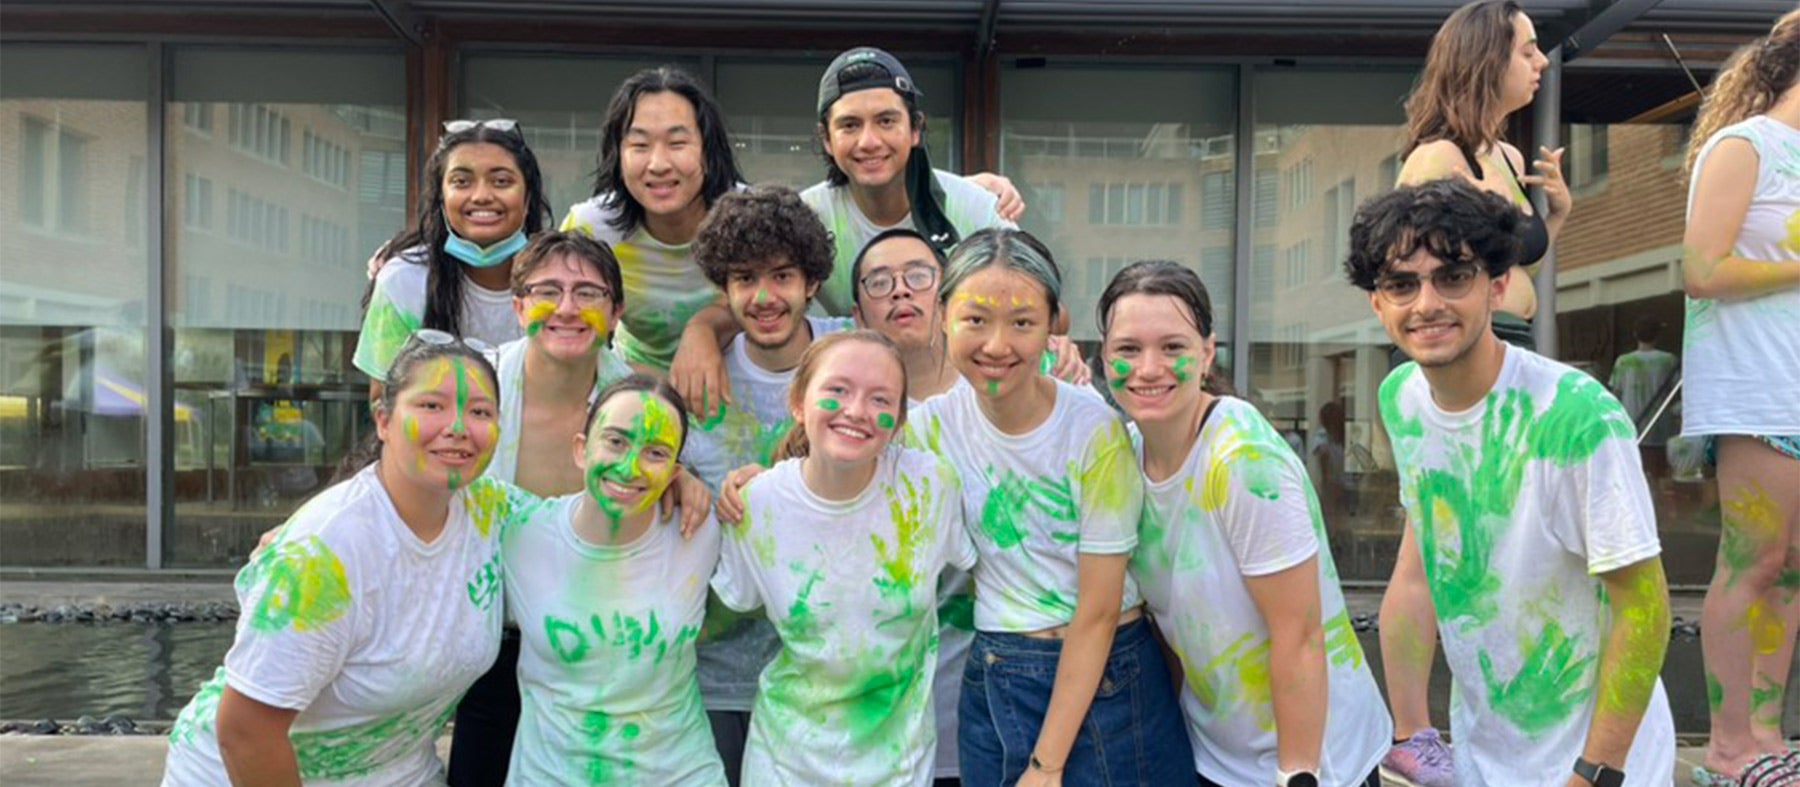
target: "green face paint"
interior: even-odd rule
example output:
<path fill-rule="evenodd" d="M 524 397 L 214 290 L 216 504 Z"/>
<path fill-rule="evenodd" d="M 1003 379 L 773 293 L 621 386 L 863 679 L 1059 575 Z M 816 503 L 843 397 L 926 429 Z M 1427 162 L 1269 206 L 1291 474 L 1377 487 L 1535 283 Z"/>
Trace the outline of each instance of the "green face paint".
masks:
<path fill-rule="evenodd" d="M 986 391 L 988 395 L 997 397 L 999 385 L 998 381 L 992 380 L 988 380 L 986 383 Z"/>
<path fill-rule="evenodd" d="M 412 442 L 417 443 L 420 437 L 420 428 L 417 420 L 415 416 L 409 414 L 402 418 L 402 432 L 407 439 Z"/>
<path fill-rule="evenodd" d="M 579 317 L 593 332 L 592 347 L 596 348 L 602 346 L 608 338 L 608 333 L 606 317 L 598 308 L 584 308 L 579 310 Z"/>
<path fill-rule="evenodd" d="M 882 412 L 877 415 L 876 421 L 879 427 L 885 429 L 893 429 L 896 425 L 896 418 L 891 414 L 886 412 Z"/>
<path fill-rule="evenodd" d="M 837 400 L 830 398 L 822 398 L 817 401 L 817 407 L 822 410 L 834 412 L 840 410 L 840 404 Z"/>
<path fill-rule="evenodd" d="M 1115 358 L 1109 364 L 1114 377 L 1109 381 L 1110 387 L 1116 391 L 1123 389 L 1133 368 L 1129 362 L 1120 358 Z"/>
<path fill-rule="evenodd" d="M 1173 372 L 1178 382 L 1185 384 L 1193 379 L 1193 367 L 1196 361 L 1194 357 L 1184 355 L 1177 358 L 1173 368 Z"/>
<path fill-rule="evenodd" d="M 678 416 L 660 398 L 645 392 L 638 392 L 639 411 L 627 426 L 621 428 L 611 422 L 614 402 L 609 400 L 596 423 L 598 427 L 616 430 L 626 444 L 621 454 L 605 460 L 591 459 L 584 476 L 586 489 L 610 525 L 612 534 L 616 535 L 625 515 L 645 512 L 657 503 L 673 479 L 676 464 L 674 458 L 681 440 L 681 426 Z M 608 481 L 626 485 L 640 478 L 644 479 L 646 488 L 637 503 L 628 511 L 607 493 L 604 484 Z M 645 450 L 652 447 L 662 448 L 670 458 L 665 462 L 652 462 L 644 457 Z"/>

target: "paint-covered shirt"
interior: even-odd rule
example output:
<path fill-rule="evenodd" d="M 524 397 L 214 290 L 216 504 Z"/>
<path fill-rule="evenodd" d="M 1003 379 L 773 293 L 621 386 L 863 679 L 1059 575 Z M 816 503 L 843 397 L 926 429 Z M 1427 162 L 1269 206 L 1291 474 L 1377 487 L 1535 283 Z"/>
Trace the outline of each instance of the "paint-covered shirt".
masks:
<path fill-rule="evenodd" d="M 501 537 L 507 608 L 522 634 L 518 671 L 521 711 L 508 772 L 508 784 L 724 785 L 726 780 L 701 701 L 695 674 L 694 644 L 702 622 L 709 581 L 718 559 L 720 533 L 711 518 L 689 540 L 681 538 L 677 524 L 655 521 L 638 539 L 618 546 L 590 544 L 575 533 L 573 517 L 582 493 L 555 499 Z"/>
<path fill-rule="evenodd" d="M 1452 678 L 1451 727 L 1458 785 L 1562 785 L 1585 743 L 1596 705 L 1600 661 L 1611 619 L 1600 576 L 1659 555 L 1656 522 L 1628 415 L 1603 385 L 1585 373 L 1518 347 L 1505 346 L 1504 363 L 1495 384 L 1483 401 L 1461 412 L 1444 412 L 1434 403 L 1427 379 L 1411 361 L 1395 369 L 1380 387 L 1379 402 L 1400 479 L 1400 496 L 1418 544 Z M 1668 785 L 1674 777 L 1674 731 L 1666 694 L 1659 678 L 1623 768 L 1630 785 Z"/>
<path fill-rule="evenodd" d="M 613 195 L 601 195 L 571 206 L 560 227 L 563 232 L 580 232 L 608 244 L 619 262 L 626 306 L 615 335 L 616 348 L 627 362 L 666 371 L 670 367 L 688 321 L 702 308 L 720 298 L 719 292 L 694 260 L 692 243 L 673 245 L 656 240 L 642 224 L 626 234 L 612 224 L 619 211 Z"/>
<path fill-rule="evenodd" d="M 933 686 L 933 703 L 938 735 L 938 741 L 934 777 L 941 779 L 954 779 L 961 775 L 956 731 L 957 727 L 964 663 L 974 639 L 974 584 L 970 573 L 950 566 L 940 579 L 939 602 L 940 637 L 938 663 Z M 950 388 L 969 387 L 965 378 L 957 375 Z M 908 397 L 909 412 L 924 401 Z"/>
<path fill-rule="evenodd" d="M 353 358 L 353 366 L 378 381 L 383 378 L 392 362 L 414 332 L 422 328 L 426 309 L 429 266 L 425 248 L 420 246 L 408 249 L 388 260 L 376 277 Z M 489 290 L 465 278 L 463 282 L 463 308 L 459 318 L 462 335 L 496 346 L 523 337 L 524 333 L 513 310 L 511 291 Z"/>
<path fill-rule="evenodd" d="M 507 484 L 481 477 L 453 497 L 444 530 L 428 544 L 406 527 L 371 466 L 309 500 L 282 526 L 276 539 L 238 573 L 235 586 L 241 610 L 234 642 L 219 670 L 186 705 L 171 730 L 164 785 L 229 785 L 216 736 L 217 706 L 225 686 L 266 705 L 299 711 L 289 733 L 303 782 L 366 785 L 442 783 L 443 772 L 434 744 L 463 692 L 492 665 L 499 648 L 503 602 L 498 544 L 501 530 L 539 505 L 537 499 Z"/>
<path fill-rule="evenodd" d="M 1800 436 L 1800 352 L 1800 287 L 1791 287 L 1754 298 L 1734 301 L 1688 298 L 1682 358 L 1683 390 L 1683 436 L 1738 434 L 1773 436 Z M 1721 130 L 1708 140 L 1696 160 L 1694 186 L 1713 149 L 1725 138 L 1746 139 L 1756 150 L 1758 170 L 1750 204 L 1731 252 L 1746 259 L 1791 265 L 1800 263 L 1800 130 L 1762 114 Z M 1694 187 L 1690 188 L 1688 208 L 1691 213 Z"/>
<path fill-rule="evenodd" d="M 929 700 L 938 647 L 937 603 L 940 573 L 946 565 L 967 569 L 977 557 L 960 520 L 958 483 L 951 468 L 925 452 L 891 448 L 882 454 L 870 484 L 852 501 L 828 501 L 809 491 L 801 475 L 802 459 L 787 459 L 745 486 L 745 522 L 727 530 L 713 587 L 724 604 L 741 611 L 762 607 L 781 635 L 781 650 L 761 675 L 743 762 L 744 785 L 931 784 L 936 738 Z"/>
<path fill-rule="evenodd" d="M 974 386 L 958 386 L 909 410 L 907 444 L 936 452 L 955 466 L 962 483 L 963 515 L 980 556 L 975 572 L 975 626 L 981 631 L 1030 632 L 1067 625 L 1075 614 L 1078 554 L 1127 555 L 1137 546 L 1144 485 L 1127 432 L 1116 413 L 1089 390 L 1057 381 L 1054 408 L 1045 422 L 1021 436 L 1005 434 L 991 424 L 980 409 Z M 1127 575 L 1120 609 L 1128 610 L 1142 603 L 1136 582 Z"/>
<path fill-rule="evenodd" d="M 1660 402 L 1656 397 L 1678 366 L 1675 354 L 1656 349 L 1644 350 L 1640 349 L 1620 356 L 1616 359 L 1607 385 L 1620 400 L 1628 415 L 1636 422 L 1653 414 Z M 1643 444 L 1651 446 L 1663 446 L 1672 432 L 1671 426 L 1676 420 L 1673 412 L 1665 412 L 1643 439 Z"/>
<path fill-rule="evenodd" d="M 489 360 L 495 367 L 500 388 L 499 431 L 485 476 L 509 482 L 515 481 L 519 455 L 519 443 L 523 436 L 524 382 L 524 362 L 530 339 L 525 337 L 502 345 L 487 353 Z M 589 394 L 589 405 L 602 388 L 630 375 L 633 370 L 609 348 L 603 347 L 598 350 L 595 388 Z"/>
<path fill-rule="evenodd" d="M 834 239 L 834 265 L 832 275 L 820 288 L 816 297 L 818 303 L 829 315 L 850 316 L 853 300 L 852 267 L 857 256 L 867 242 L 883 231 L 896 228 L 916 229 L 913 216 L 910 212 L 893 226 L 881 226 L 869 219 L 854 202 L 848 186 L 833 186 L 826 182 L 820 182 L 804 190 L 800 196 L 817 214 Z M 932 170 L 944 195 L 943 213 L 963 239 L 984 228 L 1015 226 L 998 215 L 998 197 L 964 177 L 940 170 Z"/>
<path fill-rule="evenodd" d="M 708 419 L 693 418 L 681 462 L 716 493 L 726 473 L 746 465 L 770 466 L 773 453 L 793 424 L 787 405 L 788 388 L 795 370 L 772 372 L 756 364 L 748 354 L 745 335 L 737 335 L 723 355 L 735 402 Z M 750 711 L 759 674 L 780 647 L 774 627 L 760 615 L 743 615 L 714 602 L 709 607 L 706 626 L 699 645 L 699 680 L 709 710 Z M 851 327 L 851 320 L 807 317 L 814 338 Z"/>
<path fill-rule="evenodd" d="M 1269 628 L 1250 593 L 1245 579 L 1279 573 L 1317 555 L 1320 618 L 1326 643 L 1328 710 L 1319 764 L 1322 785 L 1360 785 L 1389 749 L 1392 724 L 1349 617 L 1326 538 L 1321 510 L 1302 461 L 1254 406 L 1238 398 L 1220 397 L 1180 469 L 1163 481 L 1147 481 L 1144 517 L 1130 568 L 1164 638 L 1180 661 L 1185 679 L 1180 698 L 1198 773 L 1219 784 L 1266 784 L 1278 765 Z"/>

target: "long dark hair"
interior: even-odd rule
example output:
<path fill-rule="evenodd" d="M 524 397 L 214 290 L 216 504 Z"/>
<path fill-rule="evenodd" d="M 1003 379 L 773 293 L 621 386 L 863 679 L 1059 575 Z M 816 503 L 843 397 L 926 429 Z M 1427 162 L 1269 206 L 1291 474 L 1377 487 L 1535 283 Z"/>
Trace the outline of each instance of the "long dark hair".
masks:
<path fill-rule="evenodd" d="M 422 327 L 441 330 L 462 336 L 461 316 L 466 273 L 461 262 L 444 252 L 444 244 L 450 235 L 444 212 L 443 178 L 450 152 L 463 144 L 490 143 L 501 147 L 511 154 L 524 180 L 527 200 L 523 231 L 528 236 L 535 235 L 551 222 L 552 214 L 538 162 L 518 128 L 503 131 L 484 125 L 444 134 L 426 166 L 418 212 L 413 226 L 399 233 L 384 246 L 391 254 L 399 254 L 415 246 L 424 246 L 428 267 L 426 302 Z M 373 290 L 372 281 L 362 300 L 365 311 Z"/>
<path fill-rule="evenodd" d="M 399 392 L 411 384 L 415 370 L 424 363 L 441 358 L 459 358 L 469 361 L 486 375 L 494 395 L 494 406 L 499 409 L 501 395 L 494 367 L 484 355 L 459 340 L 443 344 L 433 344 L 414 337 L 409 340 L 395 357 L 383 379 L 379 396 L 370 404 L 377 413 L 393 414 Z M 351 477 L 370 464 L 379 461 L 383 444 L 376 429 L 372 431 L 341 461 L 332 480 L 333 484 Z"/>
<path fill-rule="evenodd" d="M 720 107 L 695 77 L 674 66 L 665 65 L 639 71 L 623 81 L 611 98 L 602 128 L 593 196 L 607 196 L 617 207 L 617 213 L 609 222 L 614 229 L 624 234 L 632 233 L 645 222 L 645 208 L 629 193 L 622 175 L 622 145 L 640 99 L 645 95 L 668 92 L 684 97 L 693 108 L 701 141 L 704 171 L 701 198 L 707 208 L 745 179 L 738 167 Z"/>
<path fill-rule="evenodd" d="M 1188 309 L 1186 315 L 1203 339 L 1214 337 L 1214 315 L 1208 290 L 1201 279 L 1193 270 L 1169 260 L 1146 260 L 1133 263 L 1117 273 L 1100 296 L 1096 309 L 1099 332 L 1103 343 L 1108 332 L 1113 308 L 1122 297 L 1137 294 L 1172 296 Z M 1207 374 L 1203 381 L 1202 388 L 1213 395 L 1229 395 L 1233 391 L 1219 374 Z"/>

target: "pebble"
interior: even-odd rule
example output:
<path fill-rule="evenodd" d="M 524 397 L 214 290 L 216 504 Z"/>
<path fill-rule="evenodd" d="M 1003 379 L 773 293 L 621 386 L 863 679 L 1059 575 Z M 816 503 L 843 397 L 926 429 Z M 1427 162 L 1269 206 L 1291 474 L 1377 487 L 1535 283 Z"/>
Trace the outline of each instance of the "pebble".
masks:
<path fill-rule="evenodd" d="M 100 719 L 86 714 L 69 723 L 60 723 L 53 719 L 42 719 L 34 722 L 17 720 L 0 723 L 0 735 L 156 735 L 167 734 L 170 722 L 150 722 L 142 725 L 123 715 L 113 714 Z"/>
<path fill-rule="evenodd" d="M 236 603 L 216 601 L 202 602 L 157 603 L 145 602 L 116 606 L 107 603 L 83 604 L 64 604 L 43 608 L 15 602 L 0 603 L 0 625 L 27 623 L 101 623 L 111 621 L 143 623 L 229 622 L 237 619 L 239 612 Z"/>

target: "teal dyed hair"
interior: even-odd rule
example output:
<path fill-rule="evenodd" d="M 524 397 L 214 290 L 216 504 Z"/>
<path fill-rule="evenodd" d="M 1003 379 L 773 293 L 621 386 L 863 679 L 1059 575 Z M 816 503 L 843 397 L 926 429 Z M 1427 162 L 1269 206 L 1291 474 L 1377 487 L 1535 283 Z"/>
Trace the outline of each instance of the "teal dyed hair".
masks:
<path fill-rule="evenodd" d="M 1059 314 L 1062 285 L 1061 273 L 1048 247 L 1026 231 L 1002 228 L 989 228 L 973 233 L 951 250 L 939 294 L 940 304 L 947 304 L 954 293 L 969 276 L 989 267 L 1006 267 L 1023 273 L 1039 283 L 1045 290 L 1052 320 Z"/>

